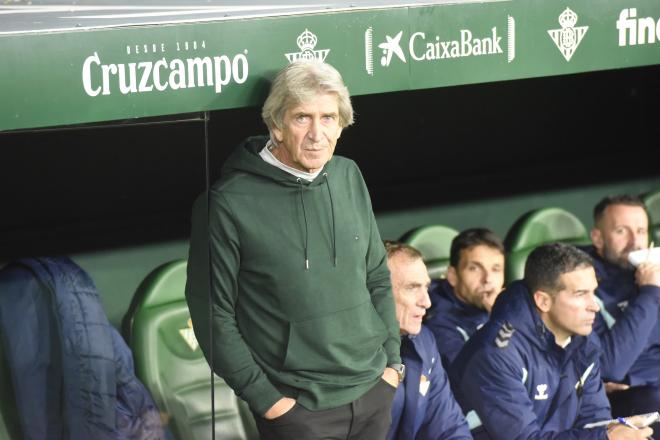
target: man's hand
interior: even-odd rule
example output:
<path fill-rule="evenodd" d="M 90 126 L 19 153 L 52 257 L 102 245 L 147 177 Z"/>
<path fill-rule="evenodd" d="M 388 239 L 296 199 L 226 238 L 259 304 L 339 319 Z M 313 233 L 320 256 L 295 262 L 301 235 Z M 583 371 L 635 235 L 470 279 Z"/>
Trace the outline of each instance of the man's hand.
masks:
<path fill-rule="evenodd" d="M 388 367 L 386 367 L 382 376 L 383 381 L 384 380 L 393 387 L 397 388 L 399 384 L 399 380 L 397 371 L 392 368 Z"/>
<path fill-rule="evenodd" d="M 635 275 L 636 281 L 639 286 L 647 285 L 651 285 L 660 286 L 660 264 L 656 264 L 645 262 L 638 266 Z"/>
<path fill-rule="evenodd" d="M 623 391 L 624 391 L 630 388 L 630 386 L 626 384 L 613 382 L 605 382 L 604 384 L 605 390 L 607 394 L 611 394 L 612 392 Z"/>
<path fill-rule="evenodd" d="M 622 424 L 618 424 L 608 428 L 607 435 L 609 440 L 645 440 L 651 436 L 652 436 L 653 432 L 651 428 L 647 427 L 636 430 L 630 427 L 626 426 Z"/>
<path fill-rule="evenodd" d="M 275 419 L 283 415 L 289 411 L 295 406 L 296 400 L 288 397 L 284 397 L 279 400 L 264 414 L 264 418 L 270 420 Z"/>
<path fill-rule="evenodd" d="M 490 313 L 494 304 L 495 301 L 502 290 L 503 289 L 494 289 L 484 293 L 482 299 L 482 303 L 487 312 Z"/>

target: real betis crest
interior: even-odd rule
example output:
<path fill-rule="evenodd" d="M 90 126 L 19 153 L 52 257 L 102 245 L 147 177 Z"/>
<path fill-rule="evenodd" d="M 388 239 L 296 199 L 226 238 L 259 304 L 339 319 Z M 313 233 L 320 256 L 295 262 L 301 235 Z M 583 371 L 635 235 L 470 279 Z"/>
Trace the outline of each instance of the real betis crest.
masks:
<path fill-rule="evenodd" d="M 192 320 L 189 318 L 187 322 L 187 327 L 179 330 L 180 334 L 186 343 L 191 349 L 194 352 L 199 346 L 198 342 L 195 336 L 192 324 Z"/>
<path fill-rule="evenodd" d="M 559 16 L 558 20 L 561 26 L 561 29 L 556 29 L 548 30 L 548 33 L 566 60 L 569 62 L 585 35 L 589 27 L 587 26 L 574 26 L 577 22 L 578 18 L 577 14 L 569 8 L 567 7 Z"/>

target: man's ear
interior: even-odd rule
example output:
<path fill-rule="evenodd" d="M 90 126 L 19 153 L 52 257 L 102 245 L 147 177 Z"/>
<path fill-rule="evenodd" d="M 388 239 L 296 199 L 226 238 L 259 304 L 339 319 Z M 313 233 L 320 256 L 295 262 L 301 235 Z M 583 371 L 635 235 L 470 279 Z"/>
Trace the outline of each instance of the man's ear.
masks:
<path fill-rule="evenodd" d="M 456 269 L 452 266 L 448 266 L 447 272 L 446 274 L 446 278 L 450 285 L 455 288 L 457 283 L 457 276 Z"/>
<path fill-rule="evenodd" d="M 540 290 L 534 292 L 533 296 L 535 304 L 538 310 L 544 313 L 548 313 L 552 305 L 552 298 L 550 294 Z"/>
<path fill-rule="evenodd" d="M 272 127 L 271 130 L 272 137 L 278 144 L 282 142 L 283 138 L 283 135 L 282 130 L 276 127 Z"/>
<path fill-rule="evenodd" d="M 600 252 L 601 252 L 604 246 L 604 241 L 602 233 L 600 229 L 593 227 L 590 232 L 590 236 L 592 243 L 596 249 Z"/>

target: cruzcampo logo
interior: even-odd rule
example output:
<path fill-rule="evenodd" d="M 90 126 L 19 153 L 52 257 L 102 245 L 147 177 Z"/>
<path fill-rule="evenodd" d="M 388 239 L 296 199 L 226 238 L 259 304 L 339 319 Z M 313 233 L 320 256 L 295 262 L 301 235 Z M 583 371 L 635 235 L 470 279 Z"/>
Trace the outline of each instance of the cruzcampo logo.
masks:
<path fill-rule="evenodd" d="M 126 53 L 124 58 L 108 60 L 103 54 L 96 51 L 86 57 L 82 65 L 81 77 L 83 91 L 90 97 L 105 96 L 115 94 L 123 95 L 172 91 L 182 91 L 195 88 L 208 88 L 219 94 L 228 87 L 245 83 L 249 74 L 248 49 L 232 54 L 226 54 L 207 48 L 206 41 L 184 42 L 166 42 L 138 45 L 126 45 Z"/>
<path fill-rule="evenodd" d="M 331 49 L 315 49 L 318 42 L 318 37 L 307 29 L 297 37 L 296 42 L 300 50 L 299 52 L 286 53 L 285 55 L 289 62 L 291 63 L 300 59 L 314 59 L 323 62 L 326 58 Z"/>
<path fill-rule="evenodd" d="M 573 55 L 577 49 L 588 30 L 589 26 L 575 26 L 578 20 L 578 15 L 568 7 L 559 15 L 560 29 L 554 29 L 548 30 L 548 33 L 567 62 L 570 61 Z"/>

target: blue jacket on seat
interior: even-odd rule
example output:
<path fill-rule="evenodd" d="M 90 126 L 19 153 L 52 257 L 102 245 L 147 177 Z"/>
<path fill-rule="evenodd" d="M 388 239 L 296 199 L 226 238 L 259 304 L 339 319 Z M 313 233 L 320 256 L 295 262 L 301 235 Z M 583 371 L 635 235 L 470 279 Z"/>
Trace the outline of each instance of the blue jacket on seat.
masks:
<path fill-rule="evenodd" d="M 160 439 L 164 437 L 159 413 L 148 392 L 135 376 L 131 352 L 117 331 L 109 324 L 92 280 L 81 268 L 67 258 L 40 258 L 22 260 L 4 267 L 0 272 L 0 330 L 7 364 L 11 373 L 22 435 L 25 440 L 40 439 L 59 440 Z"/>
<path fill-rule="evenodd" d="M 402 337 L 401 352 L 402 361 L 406 367 L 404 382 L 397 388 L 392 407 L 392 423 L 387 440 L 429 440 L 433 439 L 448 440 L 463 440 L 472 438 L 460 408 L 453 397 L 446 374 L 442 366 L 433 334 L 423 326 L 419 335 Z"/>
<path fill-rule="evenodd" d="M 584 439 L 608 439 L 605 428 L 583 429 L 585 424 L 611 418 L 610 408 L 600 375 L 599 359 L 600 349 L 597 336 L 593 333 L 587 337 L 574 336 L 565 349 L 557 345 L 553 335 L 542 322 L 526 286 L 520 280 L 513 283 L 498 297 L 489 320 L 465 345 L 452 365 L 450 372 L 456 396 L 464 411 L 475 410 L 484 425 L 472 430 L 476 439 L 520 440 L 525 439 L 563 440 Z"/>
<path fill-rule="evenodd" d="M 461 301 L 456 295 L 454 289 L 447 279 L 433 281 L 429 290 L 432 307 L 429 313 L 429 318 L 424 321 L 435 337 L 445 370 L 449 367 L 465 343 L 489 318 L 488 312 Z"/>
<path fill-rule="evenodd" d="M 602 259 L 593 246 L 581 248 L 593 257 L 598 283 L 596 293 L 601 301 L 601 311 L 597 317 L 594 327 L 600 338 L 603 349 L 601 359 L 603 379 L 627 383 L 632 386 L 660 384 L 660 323 L 658 319 L 660 314 L 660 287 L 652 285 L 636 286 L 634 270 L 625 270 Z"/>

